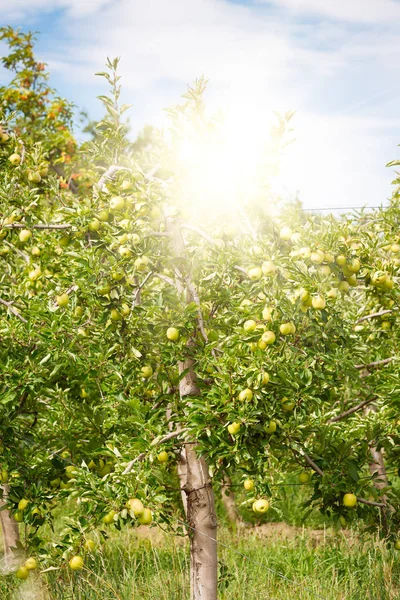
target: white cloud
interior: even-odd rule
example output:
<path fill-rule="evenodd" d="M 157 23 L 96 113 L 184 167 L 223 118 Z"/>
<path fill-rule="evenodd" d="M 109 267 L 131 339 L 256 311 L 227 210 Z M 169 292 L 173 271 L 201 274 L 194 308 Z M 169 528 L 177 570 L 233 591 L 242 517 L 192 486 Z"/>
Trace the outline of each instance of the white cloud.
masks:
<path fill-rule="evenodd" d="M 400 6 L 397 0 L 273 0 L 274 4 L 290 9 L 295 14 L 308 14 L 346 21 L 361 23 L 375 23 L 390 22 L 400 18 Z M 266 2 L 271 2 L 271 0 L 259 0 L 261 3 Z"/>
<path fill-rule="evenodd" d="M 113 0 L 10 0 L 0 0 L 0 10 L 3 21 L 33 17 L 38 17 L 41 13 L 49 13 L 55 10 L 66 10 L 68 15 L 77 16 L 87 16 L 94 13 Z"/>
<path fill-rule="evenodd" d="M 178 101 L 187 84 L 203 74 L 211 80 L 208 96 L 210 104 L 232 107 L 242 117 L 268 114 L 273 110 L 298 109 L 298 115 L 295 120 L 297 141 L 288 154 L 287 174 L 290 192 L 298 189 L 304 202 L 311 205 L 376 204 L 389 195 L 391 175 L 383 165 L 396 156 L 396 129 L 390 118 L 397 115 L 397 107 L 388 101 L 396 94 L 396 82 L 399 78 L 400 41 L 391 30 L 390 24 L 400 9 L 399 5 L 389 0 L 331 0 L 275 0 L 275 4 L 291 9 L 365 24 L 361 27 L 325 20 L 316 25 L 293 19 L 288 20 L 258 7 L 233 4 L 225 0 L 86 0 L 16 0 L 12 3 L 0 1 L 4 19 L 12 11 L 28 11 L 29 15 L 56 8 L 64 8 L 63 31 L 54 31 L 52 38 L 54 42 L 42 58 L 47 61 L 67 94 L 81 105 L 82 93 L 99 84 L 93 73 L 103 69 L 106 56 L 121 56 L 121 73 L 126 102 L 133 102 L 132 120 L 137 128 L 145 122 L 159 121 L 164 107 Z M 372 24 L 379 21 L 381 25 L 376 29 Z"/>

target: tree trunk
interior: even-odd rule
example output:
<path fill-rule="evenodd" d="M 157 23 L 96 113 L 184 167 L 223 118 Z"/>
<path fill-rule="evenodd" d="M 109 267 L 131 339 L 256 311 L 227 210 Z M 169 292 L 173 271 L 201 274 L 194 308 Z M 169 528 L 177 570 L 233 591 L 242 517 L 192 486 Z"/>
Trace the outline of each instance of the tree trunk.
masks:
<path fill-rule="evenodd" d="M 191 540 L 190 555 L 190 564 L 191 600 L 217 600 L 217 525 L 213 492 L 207 466 L 203 457 L 198 459 L 195 448 L 195 444 L 186 445 L 187 475 L 187 483 L 186 488 L 188 512 L 188 521 L 191 528 L 190 536 Z"/>
<path fill-rule="evenodd" d="M 190 532 L 190 566 L 191 570 L 190 577 L 191 585 L 190 600 L 217 600 L 218 565 L 217 550 L 217 522 L 214 497 L 207 465 L 204 458 L 197 457 L 195 442 L 185 446 L 186 483 L 184 488 L 187 498 L 187 515 Z M 199 305 L 198 330 L 203 329 L 200 302 L 189 275 L 190 271 L 186 265 L 186 256 L 185 244 L 179 226 L 170 219 L 166 220 L 167 230 L 171 236 L 172 247 L 175 258 L 184 258 L 183 267 L 178 266 L 178 261 L 174 265 L 175 284 L 179 294 L 185 294 L 187 303 L 195 302 Z M 190 397 L 200 396 L 194 365 L 194 360 L 190 355 L 196 347 L 194 340 L 190 339 L 187 344 L 187 357 L 178 364 L 180 378 L 179 389 L 181 401 L 190 401 Z M 181 464 L 181 474 L 183 474 L 183 462 Z"/>
<path fill-rule="evenodd" d="M 195 443 L 185 445 L 186 464 L 186 481 L 185 490 L 187 497 L 187 516 L 190 529 L 190 564 L 191 570 L 190 574 L 191 590 L 190 600 L 217 600 L 218 559 L 217 554 L 217 522 L 214 497 L 207 465 L 203 457 L 199 458 L 196 453 L 196 446 Z M 179 374 L 185 373 L 180 381 L 180 395 L 182 400 L 189 396 L 198 396 L 200 392 L 196 382 L 196 377 L 193 366 L 193 360 L 189 358 L 179 363 Z"/>
<path fill-rule="evenodd" d="M 231 479 L 228 475 L 224 475 L 223 482 L 221 488 L 221 492 L 222 500 L 228 519 L 232 524 L 237 524 L 238 520 L 240 520 L 236 506 L 234 493 L 232 491 L 232 483 Z"/>
<path fill-rule="evenodd" d="M 9 509 L 0 510 L 0 518 L 3 537 L 4 549 L 4 564 L 7 569 L 13 566 L 18 560 L 16 551 L 20 542 L 19 531 L 18 525 L 12 518 Z M 0 500 L 0 509 L 6 504 L 9 492 L 9 488 L 8 484 L 3 484 L 2 487 L 3 492 L 2 497 Z"/>

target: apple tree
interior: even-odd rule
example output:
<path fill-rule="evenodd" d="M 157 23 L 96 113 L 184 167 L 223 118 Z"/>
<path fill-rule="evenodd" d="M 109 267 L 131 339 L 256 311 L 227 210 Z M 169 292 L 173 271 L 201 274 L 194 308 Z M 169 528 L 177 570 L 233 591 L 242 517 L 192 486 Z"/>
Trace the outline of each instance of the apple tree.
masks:
<path fill-rule="evenodd" d="M 358 518 L 393 542 L 398 533 L 398 493 L 392 483 L 398 463 L 397 378 L 396 370 L 399 251 L 397 189 L 388 208 L 341 218 L 306 217 L 297 206 L 285 205 L 278 217 L 273 217 L 273 194 L 269 182 L 286 139 L 290 115 L 282 116 L 266 139 L 266 151 L 250 164 L 224 141 L 224 123 L 208 115 L 203 98 L 205 82 L 201 80 L 185 94 L 183 103 L 169 110 L 169 130 L 152 133 L 152 145 L 133 145 L 128 139 L 115 60 L 102 75 L 110 86 L 110 95 L 101 97 L 106 115 L 96 126 L 96 137 L 78 148 L 71 132 L 71 106 L 48 89 L 46 72 L 32 55 L 32 38 L 6 28 L 1 31 L 11 50 L 3 62 L 16 76 L 3 94 L 1 133 L 1 246 L 2 273 L 0 326 L 1 378 L 0 429 L 3 502 L 14 523 L 25 523 L 25 546 L 31 562 L 20 565 L 16 575 L 28 578 L 31 566 L 82 569 L 110 528 L 157 522 L 189 535 L 191 542 L 191 597 L 196 600 L 215 600 L 217 592 L 217 523 L 213 492 L 228 475 L 243 483 L 243 501 L 260 517 L 280 508 L 279 486 L 291 472 L 311 491 L 307 506 L 318 507 L 343 525 Z M 74 509 L 52 547 L 41 532 L 67 501 Z M 231 203 L 219 208 L 225 196 Z"/>

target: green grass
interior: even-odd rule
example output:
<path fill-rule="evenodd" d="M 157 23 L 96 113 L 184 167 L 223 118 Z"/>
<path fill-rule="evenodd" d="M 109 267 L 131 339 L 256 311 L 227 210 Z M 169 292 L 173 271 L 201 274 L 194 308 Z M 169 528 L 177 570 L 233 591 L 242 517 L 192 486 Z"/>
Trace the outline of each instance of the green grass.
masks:
<path fill-rule="evenodd" d="M 220 531 L 220 570 L 221 588 L 219 598 L 223 600 L 311 600 L 319 596 L 327 600 L 391 600 L 400 597 L 400 557 L 373 540 L 362 543 L 355 538 L 351 541 L 342 535 L 326 534 L 316 543 L 314 535 L 305 529 L 292 539 L 256 537 L 252 529 L 234 533 L 225 528 Z M 43 575 L 41 600 L 186 600 L 189 596 L 189 567 L 187 542 L 169 535 L 157 536 L 153 539 L 139 539 L 133 531 L 126 531 L 109 539 L 100 552 L 87 562 L 88 569 L 75 574 L 66 568 Z M 28 593 L 35 580 L 30 578 L 19 590 L 13 574 L 0 577 L 0 600 L 33 599 Z M 284 580 L 268 569 L 279 572 L 292 581 Z"/>

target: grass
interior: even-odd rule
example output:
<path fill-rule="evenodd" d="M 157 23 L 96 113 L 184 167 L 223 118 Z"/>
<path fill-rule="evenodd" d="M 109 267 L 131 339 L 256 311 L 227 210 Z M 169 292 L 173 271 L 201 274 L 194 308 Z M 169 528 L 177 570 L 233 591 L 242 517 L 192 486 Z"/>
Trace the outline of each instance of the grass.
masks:
<path fill-rule="evenodd" d="M 319 597 L 328 600 L 392 600 L 400 597 L 400 558 L 381 544 L 373 540 L 363 543 L 358 542 L 355 536 L 349 538 L 341 534 L 335 535 L 326 531 L 317 543 L 312 531 L 305 530 L 292 530 L 286 525 L 282 530 L 278 527 L 273 537 L 264 537 L 270 527 L 264 526 L 255 530 L 260 534 L 255 536 L 252 528 L 233 533 L 224 527 L 220 532 L 220 600 L 312 600 Z M 132 530 L 110 537 L 100 552 L 87 562 L 88 569 L 75 574 L 65 568 L 41 576 L 42 592 L 32 595 L 35 588 L 34 577 L 19 585 L 12 574 L 0 578 L 0 600 L 25 599 L 72 600 L 187 600 L 189 596 L 189 560 L 187 542 L 169 535 L 152 535 L 147 538 L 140 538 Z M 272 571 L 282 573 L 288 579 L 283 579 Z"/>

